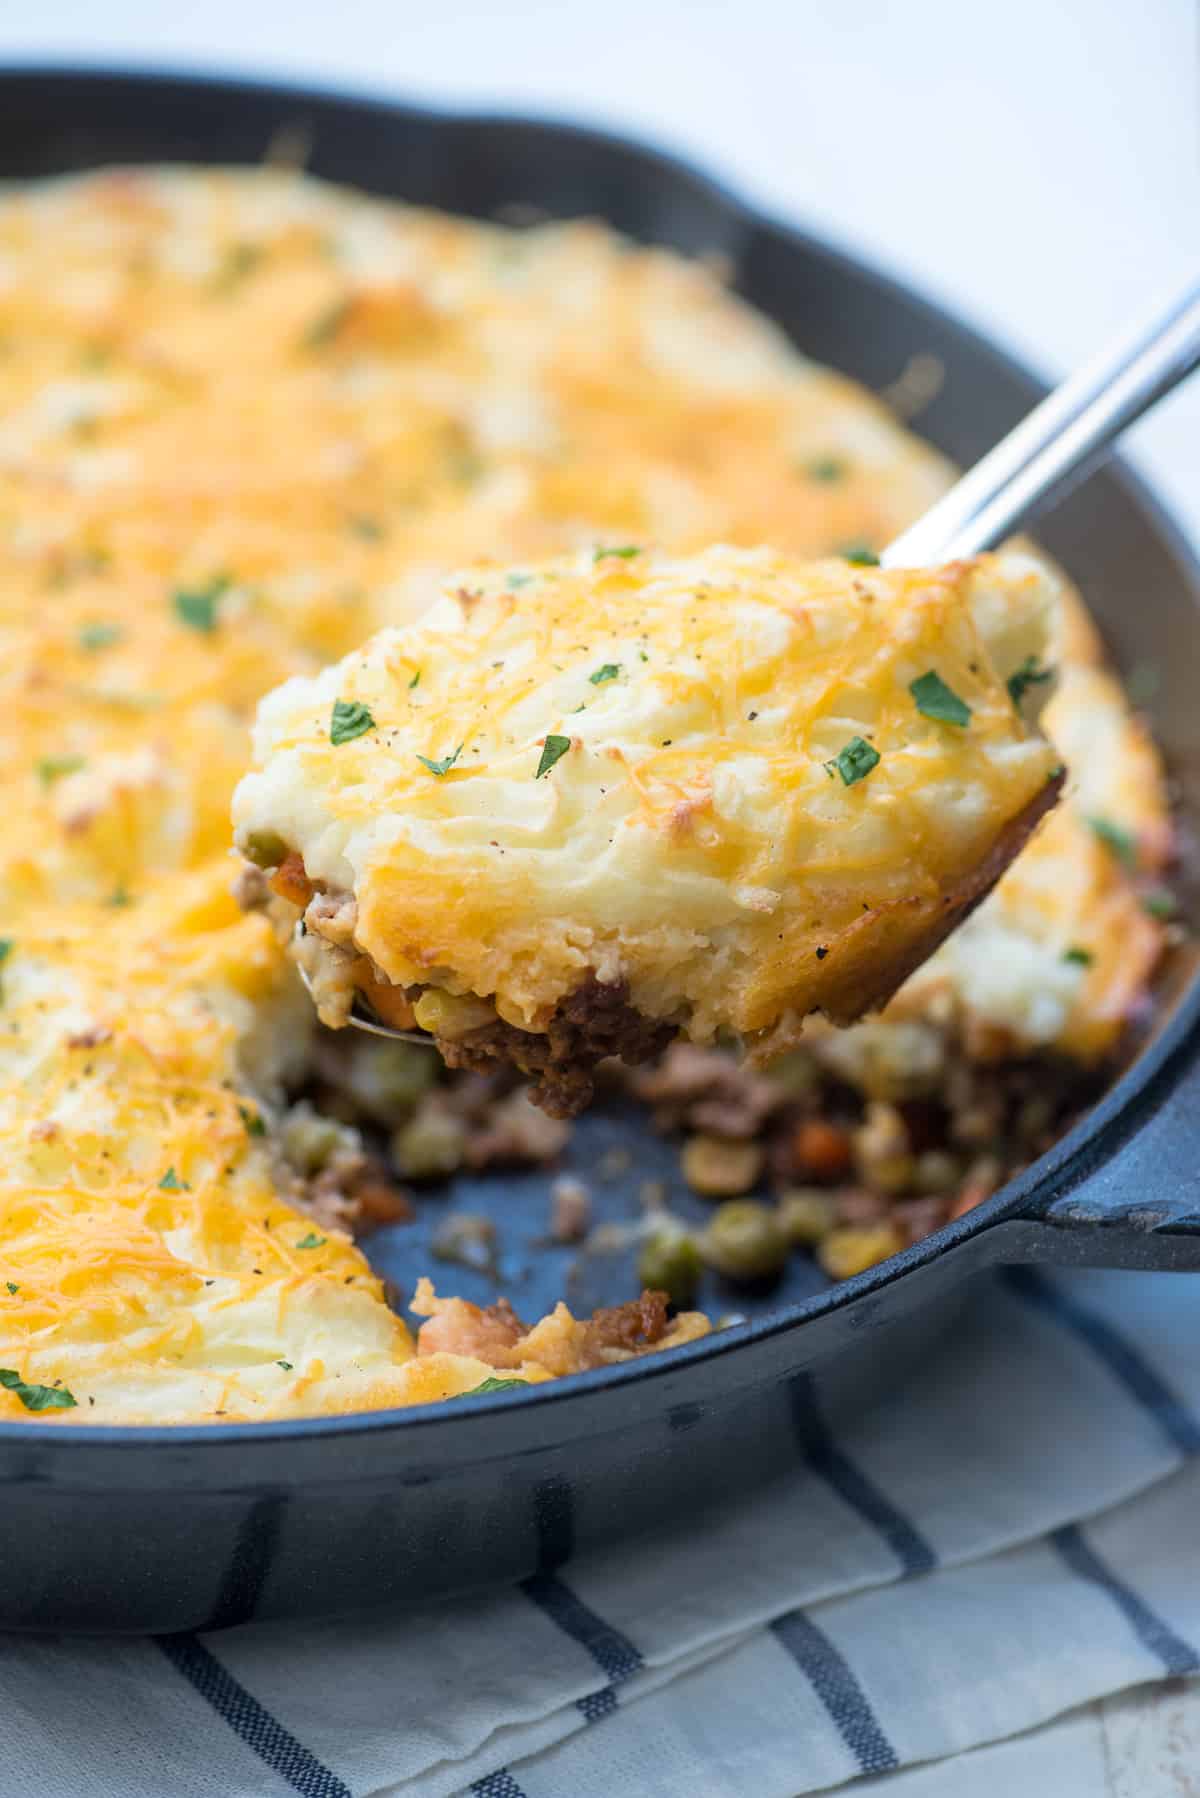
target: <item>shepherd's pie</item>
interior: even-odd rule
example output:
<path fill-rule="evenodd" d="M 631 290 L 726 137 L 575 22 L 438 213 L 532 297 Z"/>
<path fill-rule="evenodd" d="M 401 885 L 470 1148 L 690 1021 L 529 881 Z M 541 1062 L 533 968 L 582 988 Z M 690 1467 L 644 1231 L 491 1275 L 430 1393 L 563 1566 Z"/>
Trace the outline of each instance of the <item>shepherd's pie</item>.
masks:
<path fill-rule="evenodd" d="M 357 993 L 387 1022 L 429 1029 L 451 1066 L 507 1059 L 536 1078 L 535 1099 L 564 1115 L 588 1101 L 594 1065 L 611 1053 L 642 1061 L 678 1032 L 700 1042 L 736 1035 L 764 1063 L 795 1044 L 811 1011 L 845 1024 L 883 1001 L 996 881 L 1055 798 L 1062 772 L 1056 750 L 1024 721 L 1012 687 L 1019 670 L 1043 667 L 1057 596 L 1045 572 L 1025 558 L 988 558 L 935 571 L 891 572 L 836 561 L 802 566 L 767 550 L 714 549 L 682 560 L 624 545 L 520 570 L 457 573 L 417 625 L 387 630 L 316 678 L 294 678 L 261 703 L 255 734 L 256 765 L 234 796 L 237 843 L 296 907 L 296 955 L 310 973 L 324 1023 L 342 1025 Z"/>
<path fill-rule="evenodd" d="M 293 676 L 307 683 L 379 630 L 410 625 L 450 572 L 488 558 L 511 569 L 638 544 L 681 558 L 717 542 L 799 558 L 854 556 L 886 544 L 944 488 L 951 471 L 869 394 L 805 359 L 703 266 L 628 245 L 596 223 L 547 224 L 522 232 L 392 205 L 279 170 L 127 169 L 5 188 L 0 201 L 0 894 L 0 1418 L 45 1423 L 246 1419 L 403 1403 L 471 1390 L 489 1376 L 539 1379 L 696 1335 L 704 1319 L 640 1301 L 588 1320 L 560 1309 L 539 1323 L 420 1289 L 417 1342 L 350 1238 L 349 1226 L 405 1213 L 404 1180 L 445 1166 L 450 1105 L 476 1103 L 470 1080 L 435 1083 L 427 1051 L 398 1067 L 322 1032 L 266 914 L 238 910 L 228 813 L 261 697 Z M 991 897 L 875 1021 L 818 1039 L 852 1056 L 838 1089 L 873 1096 L 899 1042 L 919 1035 L 937 1094 L 978 1054 L 1104 1056 L 1144 988 L 1164 930 L 1139 893 L 1169 843 L 1160 769 L 1069 590 L 1054 583 L 1056 691 L 1043 720 L 1071 774 L 1066 797 Z M 562 1141 L 512 1093 L 486 1128 L 493 1153 Z M 564 734 L 583 737 L 621 698 L 623 680 L 590 682 L 609 655 L 590 662 Z M 862 801 L 888 762 L 853 788 L 818 772 L 825 804 Z M 535 785 L 539 807 L 560 791 L 567 758 Z M 466 739 L 416 744 L 436 762 Z M 636 559 L 598 565 L 621 579 Z"/>

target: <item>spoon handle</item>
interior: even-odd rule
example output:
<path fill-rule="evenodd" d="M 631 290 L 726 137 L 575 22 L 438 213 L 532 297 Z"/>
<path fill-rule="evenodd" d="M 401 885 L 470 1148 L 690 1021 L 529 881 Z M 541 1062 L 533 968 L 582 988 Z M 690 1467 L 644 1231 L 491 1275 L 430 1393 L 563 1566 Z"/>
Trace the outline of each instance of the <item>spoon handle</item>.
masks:
<path fill-rule="evenodd" d="M 990 548 L 1042 510 L 1093 469 L 1116 437 L 1200 365 L 1200 287 L 1199 283 L 1171 305 L 1085 365 L 1059 386 L 916 522 L 881 553 L 881 564 L 892 567 L 920 567 L 971 556 Z"/>

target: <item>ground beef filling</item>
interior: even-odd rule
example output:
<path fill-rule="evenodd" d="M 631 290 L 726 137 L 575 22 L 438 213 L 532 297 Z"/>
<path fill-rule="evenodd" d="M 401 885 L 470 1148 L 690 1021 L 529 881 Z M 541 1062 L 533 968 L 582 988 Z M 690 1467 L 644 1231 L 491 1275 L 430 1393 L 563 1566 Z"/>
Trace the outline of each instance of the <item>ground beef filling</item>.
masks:
<path fill-rule="evenodd" d="M 592 980 L 562 1002 L 545 1033 L 514 1030 L 470 997 L 459 1014 L 471 1026 L 448 1037 L 429 1032 L 429 1049 L 341 1030 L 318 1034 L 306 1105 L 284 1118 L 284 1190 L 319 1220 L 360 1229 L 396 1216 L 407 1196 L 394 1182 L 450 1179 L 463 1168 L 548 1166 L 562 1152 L 570 1134 L 565 1122 L 589 1097 L 596 1063 L 605 1056 L 653 1064 L 630 1072 L 623 1085 L 658 1131 L 678 1144 L 679 1172 L 686 1187 L 718 1206 L 703 1231 L 668 1213 L 668 1182 L 646 1179 L 638 1197 L 662 1218 L 643 1235 L 638 1282 L 654 1291 L 667 1285 L 659 1239 L 670 1234 L 672 1279 L 679 1272 L 681 1232 L 688 1278 L 694 1283 L 703 1264 L 727 1280 L 739 1280 L 721 1246 L 719 1227 L 727 1212 L 758 1230 L 759 1259 L 744 1277 L 751 1284 L 782 1270 L 789 1254 L 811 1254 L 833 1280 L 851 1277 L 962 1215 L 1049 1147 L 1092 1104 L 1113 1068 L 1083 1070 L 1048 1054 L 1017 1060 L 976 1038 L 969 1019 L 911 1020 L 872 1033 L 814 1029 L 803 1047 L 758 1072 L 722 1052 L 673 1041 L 658 1058 L 672 1030 L 637 1015 L 624 988 Z M 353 896 L 320 891 L 291 855 L 270 879 L 256 867 L 242 871 L 236 894 L 248 906 L 266 906 L 287 936 L 300 916 L 311 919 L 304 964 L 316 997 L 366 1003 L 386 1022 L 410 1030 L 415 1022 L 411 1006 L 444 1001 L 448 1029 L 458 1002 L 433 987 L 393 988 L 375 978 L 373 964 L 353 944 Z M 524 1324 L 510 1310 L 443 1300 L 422 1333 L 423 1352 L 432 1353 L 444 1337 L 485 1338 L 490 1365 L 519 1365 Z M 655 1315 L 625 1307 L 597 1315 L 590 1328 L 586 1356 L 619 1357 L 655 1345 Z M 589 1192 L 581 1181 L 560 1229 L 557 1197 L 549 1234 L 589 1252 Z M 614 1148 L 596 1166 L 601 1183 L 628 1171 L 634 1151 Z M 327 1145 L 332 1120 L 369 1123 L 377 1134 Z M 535 1080 L 536 1109 L 517 1085 L 521 1070 Z M 571 1335 L 569 1360 L 554 1371 L 575 1371 L 581 1344 Z M 487 1221 L 458 1213 L 455 1226 Z"/>
<path fill-rule="evenodd" d="M 451 1037 L 432 1032 L 431 1038 L 449 1068 L 484 1072 L 504 1063 L 530 1080 L 529 1099 L 552 1118 L 569 1119 L 584 1110 L 593 1098 L 595 1069 L 601 1061 L 613 1057 L 635 1066 L 661 1053 L 677 1033 L 672 1025 L 644 1016 L 630 1004 L 625 981 L 604 984 L 591 976 L 559 1004 L 542 1032 L 526 1031 L 496 1019 Z M 315 994 L 320 993 L 327 1022 L 337 1022 L 335 1008 L 348 1016 L 352 995 L 360 995 L 380 1022 L 405 1030 L 413 1027 L 412 1008 L 424 988 L 391 987 L 381 980 L 367 957 L 355 952 L 351 942 L 356 913 L 350 896 L 327 893 L 308 878 L 299 854 L 290 853 L 269 880 L 272 891 L 303 911 L 309 934 L 305 964 Z"/>
<path fill-rule="evenodd" d="M 666 1293 L 656 1290 L 643 1290 L 639 1298 L 618 1306 L 595 1310 L 588 1323 L 585 1353 L 595 1358 L 595 1364 L 602 1364 L 610 1350 L 635 1354 L 658 1344 L 668 1328 L 668 1298 Z"/>
<path fill-rule="evenodd" d="M 673 1026 L 644 1016 L 629 1004 L 626 983 L 603 984 L 591 977 L 561 1002 L 542 1033 L 523 1031 L 499 1020 L 454 1040 L 434 1039 L 448 1067 L 482 1071 L 500 1061 L 510 1064 L 530 1080 L 529 1098 L 552 1117 L 569 1119 L 585 1109 L 593 1097 L 596 1064 L 612 1056 L 634 1066 L 659 1054 L 676 1035 Z"/>
<path fill-rule="evenodd" d="M 418 1330 L 418 1353 L 424 1356 L 442 1352 L 472 1356 L 494 1367 L 518 1369 L 533 1350 L 529 1337 L 537 1337 L 503 1298 L 484 1308 L 459 1299 L 436 1300 L 434 1313 Z M 573 1325 L 554 1371 L 561 1375 L 608 1365 L 649 1351 L 661 1344 L 669 1329 L 668 1296 L 660 1290 L 643 1290 L 638 1298 L 617 1306 L 598 1309 L 580 1326 Z M 539 1353 L 546 1354 L 544 1341 Z"/>

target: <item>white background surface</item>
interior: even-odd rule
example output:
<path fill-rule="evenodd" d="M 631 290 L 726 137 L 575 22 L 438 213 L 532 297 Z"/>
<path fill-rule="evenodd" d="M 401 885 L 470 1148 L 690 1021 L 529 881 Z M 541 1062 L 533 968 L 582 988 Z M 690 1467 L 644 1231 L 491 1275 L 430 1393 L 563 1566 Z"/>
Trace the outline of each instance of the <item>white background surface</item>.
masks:
<path fill-rule="evenodd" d="M 858 249 L 965 314 L 1051 375 L 1063 372 L 1200 273 L 1199 13 L 1194 0 L 846 0 L 372 0 L 175 0 L 56 0 L 32 9 L 0 0 L 0 60 L 76 59 L 288 74 L 437 101 L 550 111 L 624 128 L 696 157 L 761 201 Z M 1133 434 L 1134 457 L 1200 545 L 1200 376 Z M 1169 1771 L 1192 1760 L 1170 1701 L 1136 1701 L 1103 1755 L 1110 1795 L 1192 1790 Z M 1087 1745 L 1063 1735 L 1066 1762 L 1086 1781 Z"/>
<path fill-rule="evenodd" d="M 0 3 L 0 59 L 70 58 L 278 72 L 435 99 L 557 111 L 629 129 L 696 156 L 764 202 L 858 248 L 961 311 L 1049 373 L 1061 373 L 1200 272 L 1197 0 L 741 0 L 259 0 L 105 0 L 53 0 L 34 8 Z M 1200 543 L 1200 377 L 1132 435 L 1134 456 Z"/>

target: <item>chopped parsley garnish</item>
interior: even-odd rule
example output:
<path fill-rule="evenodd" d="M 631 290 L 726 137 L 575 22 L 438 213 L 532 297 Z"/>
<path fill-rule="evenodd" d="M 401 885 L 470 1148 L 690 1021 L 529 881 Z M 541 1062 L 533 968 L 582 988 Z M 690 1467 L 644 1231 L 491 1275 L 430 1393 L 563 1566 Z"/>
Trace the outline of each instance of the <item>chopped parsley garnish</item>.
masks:
<path fill-rule="evenodd" d="M 50 1387 L 43 1385 L 26 1383 L 16 1371 L 8 1368 L 0 1368 L 0 1386 L 12 1391 L 28 1411 L 38 1412 L 46 1410 L 76 1408 L 77 1401 L 66 1387 Z"/>
<path fill-rule="evenodd" d="M 5 1282 L 8 1291 L 11 1295 L 15 1295 L 20 1289 L 19 1283 L 9 1280 Z"/>
<path fill-rule="evenodd" d="M 843 479 L 848 469 L 844 461 L 835 457 L 822 457 L 813 460 L 806 465 L 805 471 L 809 479 L 820 484 L 831 484 Z"/>
<path fill-rule="evenodd" d="M 216 630 L 218 621 L 217 603 L 221 595 L 231 584 L 228 575 L 218 573 L 203 587 L 176 589 L 172 596 L 172 603 L 181 622 L 199 633 L 212 634 Z"/>
<path fill-rule="evenodd" d="M 421 755 L 416 757 L 433 775 L 440 777 L 446 775 L 453 767 L 461 755 L 464 746 L 461 742 L 453 752 L 436 761 Z"/>
<path fill-rule="evenodd" d="M 255 269 L 263 259 L 264 251 L 260 245 L 247 241 L 241 241 L 230 246 L 223 259 L 222 265 L 214 281 L 215 290 L 223 293 L 231 291 Z"/>
<path fill-rule="evenodd" d="M 315 318 L 304 334 L 302 342 L 304 348 L 317 349 L 330 344 L 340 332 L 350 313 L 350 301 L 344 297 L 331 304 Z"/>
<path fill-rule="evenodd" d="M 293 1371 L 293 1364 L 285 1360 L 281 1360 L 276 1363 L 283 1371 Z"/>
<path fill-rule="evenodd" d="M 532 583 L 535 578 L 532 574 L 517 572 L 506 575 L 506 585 L 509 590 L 517 591 Z"/>
<path fill-rule="evenodd" d="M 293 1246 L 298 1250 L 310 1250 L 323 1246 L 328 1239 L 311 1231 Z"/>
<path fill-rule="evenodd" d="M 245 1106 L 239 1104 L 238 1109 L 245 1128 L 248 1135 L 256 1138 L 266 1136 L 266 1125 L 261 1115 Z"/>
<path fill-rule="evenodd" d="M 620 664 L 604 664 L 589 676 L 590 684 L 597 685 L 618 678 L 621 671 Z"/>
<path fill-rule="evenodd" d="M 489 1376 L 476 1387 L 460 1395 L 466 1397 L 519 1389 L 527 1386 L 530 1382 L 520 1379 L 509 1379 Z"/>
<path fill-rule="evenodd" d="M 843 548 L 840 553 L 843 559 L 849 563 L 859 566 L 879 566 L 879 556 L 868 544 L 854 543 Z"/>
<path fill-rule="evenodd" d="M 1090 950 L 1080 946 L 1071 946 L 1063 954 L 1062 960 L 1067 963 L 1084 967 L 1090 966 L 1095 958 Z"/>
<path fill-rule="evenodd" d="M 365 542 L 376 542 L 382 540 L 385 534 L 382 525 L 375 519 L 366 515 L 353 515 L 347 519 L 347 528 L 352 535 Z"/>
<path fill-rule="evenodd" d="M 190 1191 L 190 1185 L 180 1179 L 172 1164 L 158 1183 L 159 1190 L 168 1191 Z"/>
<path fill-rule="evenodd" d="M 375 727 L 375 721 L 369 707 L 361 701 L 348 701 L 339 699 L 335 701 L 332 711 L 330 727 L 330 741 L 336 747 L 359 737 Z"/>
<path fill-rule="evenodd" d="M 546 775 L 567 752 L 571 745 L 571 739 L 566 736 L 551 734 L 546 737 L 534 779 L 539 779 Z"/>
<path fill-rule="evenodd" d="M 451 452 L 450 461 L 450 476 L 459 484 L 465 487 L 470 487 L 480 481 L 486 471 L 487 465 L 483 458 L 473 450 L 469 448 L 458 447 Z"/>
<path fill-rule="evenodd" d="M 1136 865 L 1137 847 L 1135 836 L 1124 827 L 1104 816 L 1092 815 L 1086 821 L 1095 835 L 1114 855 L 1123 866 L 1131 869 Z"/>
<path fill-rule="evenodd" d="M 11 953 L 14 946 L 13 939 L 4 938 L 0 940 L 0 966 L 6 961 Z"/>
<path fill-rule="evenodd" d="M 89 652 L 96 652 L 111 646 L 120 641 L 123 633 L 118 625 L 101 622 L 81 626 L 77 639 L 80 647 Z"/>
<path fill-rule="evenodd" d="M 418 685 L 421 678 L 421 671 L 419 668 L 413 675 L 408 684 L 408 690 L 414 690 Z"/>
<path fill-rule="evenodd" d="M 866 777 L 878 764 L 881 758 L 879 752 L 869 743 L 860 736 L 854 736 L 843 748 L 835 758 L 823 764 L 831 779 L 835 769 L 845 786 L 851 786 Z"/>
<path fill-rule="evenodd" d="M 1014 705 L 1019 707 L 1029 686 L 1044 683 L 1052 679 L 1055 670 L 1041 666 L 1036 655 L 1030 653 L 1018 668 L 1007 680 L 1007 688 Z"/>
<path fill-rule="evenodd" d="M 108 907 L 117 909 L 129 907 L 133 902 L 132 898 L 128 892 L 122 884 L 118 884 L 110 896 L 102 902 Z"/>
<path fill-rule="evenodd" d="M 933 720 L 961 727 L 968 725 L 971 715 L 971 707 L 949 687 L 932 668 L 910 684 L 909 690 L 921 714 Z"/>
<path fill-rule="evenodd" d="M 641 553 L 640 545 L 625 545 L 624 546 L 598 547 L 594 550 L 593 561 L 597 563 L 606 558 L 615 558 L 625 560 L 631 559 Z"/>
<path fill-rule="evenodd" d="M 58 778 L 80 770 L 85 766 L 85 757 L 75 754 L 68 754 L 60 756 L 44 757 L 37 762 L 37 771 L 42 784 L 49 787 Z"/>
<path fill-rule="evenodd" d="M 1160 920 L 1166 921 L 1173 917 L 1177 909 L 1177 902 L 1173 894 L 1165 888 L 1156 888 L 1149 891 L 1142 896 L 1143 909 L 1150 915 Z"/>

